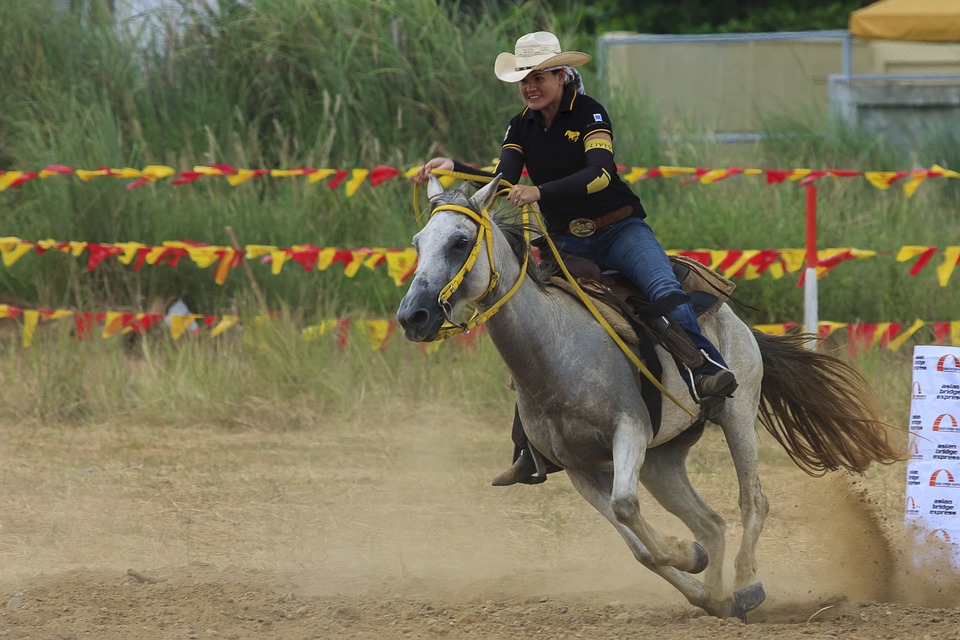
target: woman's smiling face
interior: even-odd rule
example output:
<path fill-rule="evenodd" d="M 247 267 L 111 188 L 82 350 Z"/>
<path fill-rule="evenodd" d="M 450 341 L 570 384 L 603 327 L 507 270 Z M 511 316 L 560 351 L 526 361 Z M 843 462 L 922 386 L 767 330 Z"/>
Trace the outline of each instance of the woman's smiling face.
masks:
<path fill-rule="evenodd" d="M 521 96 L 531 110 L 540 110 L 550 105 L 558 105 L 562 97 L 565 75 L 561 70 L 555 71 L 533 71 L 519 82 Z"/>

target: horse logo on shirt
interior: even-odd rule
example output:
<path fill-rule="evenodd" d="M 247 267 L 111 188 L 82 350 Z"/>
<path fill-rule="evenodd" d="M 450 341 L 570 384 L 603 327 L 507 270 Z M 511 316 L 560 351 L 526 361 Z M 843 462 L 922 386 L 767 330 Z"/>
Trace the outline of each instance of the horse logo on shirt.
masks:
<path fill-rule="evenodd" d="M 580 136 L 580 132 L 578 131 L 567 130 L 565 133 L 566 138 L 572 142 L 577 142 Z"/>

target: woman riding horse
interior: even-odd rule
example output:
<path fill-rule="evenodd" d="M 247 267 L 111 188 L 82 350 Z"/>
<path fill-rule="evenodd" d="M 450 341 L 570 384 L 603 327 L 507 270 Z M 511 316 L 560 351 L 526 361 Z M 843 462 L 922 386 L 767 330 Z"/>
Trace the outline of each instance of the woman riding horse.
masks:
<path fill-rule="evenodd" d="M 537 202 L 553 241 L 563 253 L 590 258 L 602 268 L 620 272 L 637 284 L 650 302 L 662 304 L 667 320 L 681 327 L 694 348 L 686 350 L 696 355 L 676 364 L 704 418 L 714 419 L 722 412 L 725 400 L 739 386 L 716 347 L 703 335 L 688 295 L 683 292 L 668 257 L 644 218 L 647 214 L 639 199 L 618 174 L 613 151 L 611 121 L 603 105 L 585 94 L 580 74 L 575 68 L 591 60 L 589 55 L 575 51 L 563 51 L 555 34 L 537 31 L 518 38 L 514 53 L 500 53 L 495 62 L 495 75 L 504 82 L 519 83 L 520 95 L 527 106 L 509 122 L 496 171 L 512 185 L 507 198 L 518 207 Z M 512 435 L 515 443 L 513 467 L 493 479 L 494 486 L 543 482 L 545 475 L 534 475 L 537 470 L 517 411 Z M 489 177 L 493 175 L 445 157 L 434 158 L 425 163 L 411 179 L 425 185 L 433 169 L 450 170 Z M 524 166 L 534 186 L 518 185 Z"/>

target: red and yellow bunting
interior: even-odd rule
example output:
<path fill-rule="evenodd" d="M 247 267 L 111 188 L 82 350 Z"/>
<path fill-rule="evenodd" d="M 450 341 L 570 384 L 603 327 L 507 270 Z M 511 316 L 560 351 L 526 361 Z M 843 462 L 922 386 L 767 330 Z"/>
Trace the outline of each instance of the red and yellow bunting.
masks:
<path fill-rule="evenodd" d="M 38 326 L 42 323 L 58 320 L 70 322 L 75 336 L 81 340 L 98 333 L 104 339 L 132 333 L 143 334 L 156 326 L 165 329 L 175 341 L 186 336 L 214 338 L 233 328 L 248 330 L 245 339 L 253 339 L 257 329 L 266 323 L 264 317 L 255 317 L 244 326 L 237 315 L 216 316 L 199 314 L 166 315 L 161 313 L 144 313 L 121 311 L 81 312 L 66 310 L 28 309 L 0 303 L 0 322 L 5 320 L 19 323 L 24 347 L 33 345 Z M 926 328 L 931 331 L 936 344 L 960 346 L 960 321 L 928 322 L 917 318 L 912 324 L 894 322 L 872 323 L 845 323 L 821 321 L 817 327 L 820 339 L 826 339 L 845 329 L 850 353 L 880 348 L 897 351 L 920 330 Z M 331 338 L 341 347 L 346 347 L 351 339 L 361 339 L 373 350 L 383 349 L 400 331 L 396 321 L 385 319 L 327 319 L 300 329 L 300 338 L 306 341 Z M 795 322 L 753 325 L 757 330 L 774 335 L 784 335 L 800 326 Z M 443 342 L 460 344 L 473 348 L 486 331 L 481 326 L 467 334 L 459 335 Z M 442 343 L 436 342 L 421 347 L 428 352 L 436 351 Z M 270 317 L 278 317 L 280 313 L 272 313 Z"/>
<path fill-rule="evenodd" d="M 77 258 L 86 258 L 86 269 L 93 271 L 106 259 L 115 259 L 139 272 L 144 265 L 177 267 L 184 258 L 200 268 L 213 268 L 215 282 L 224 284 L 231 270 L 241 266 L 245 260 L 269 266 L 271 274 L 278 276 L 289 262 L 297 263 L 304 271 L 323 270 L 341 266 L 346 277 L 353 277 L 363 268 L 373 270 L 383 267 L 397 286 L 403 285 L 416 270 L 416 253 L 414 249 L 366 248 L 351 249 L 300 244 L 289 247 L 250 244 L 241 250 L 189 241 L 166 241 L 158 245 L 146 245 L 138 242 L 104 243 L 53 240 L 29 241 L 14 237 L 0 237 L 0 261 L 8 268 L 29 253 L 44 254 L 48 252 L 67 254 Z M 698 249 L 689 251 L 671 250 L 667 252 L 694 259 L 730 278 L 756 279 L 765 274 L 775 279 L 783 278 L 787 274 L 800 273 L 799 285 L 803 284 L 805 249 L 716 250 Z M 911 245 L 901 247 L 895 254 L 898 262 L 914 261 L 908 273 L 916 277 L 937 255 L 941 256 L 935 270 L 940 287 L 946 286 L 960 261 L 960 245 L 944 247 Z M 821 277 L 843 262 L 877 257 L 885 252 L 849 248 L 826 248 L 818 251 L 817 276 Z"/>
<path fill-rule="evenodd" d="M 101 167 L 95 170 L 73 168 L 58 163 L 36 170 L 14 170 L 0 171 L 0 191 L 20 187 L 29 182 L 57 176 L 75 176 L 84 182 L 105 177 L 127 180 L 127 190 L 162 181 L 175 185 L 190 184 L 201 180 L 220 179 L 235 187 L 254 179 L 275 178 L 279 179 L 305 177 L 310 184 L 322 183 L 332 190 L 341 188 L 349 198 L 364 186 L 375 187 L 397 178 L 409 178 L 420 166 L 402 169 L 381 164 L 371 169 L 361 168 L 344 169 L 303 167 L 299 168 L 267 169 L 236 168 L 226 164 L 200 165 L 181 171 L 166 165 L 148 165 L 142 169 Z M 653 179 L 680 179 L 680 185 L 695 183 L 714 184 L 734 176 L 763 176 L 767 185 L 791 182 L 807 185 L 823 178 L 862 178 L 878 189 L 885 190 L 900 182 L 908 198 L 929 178 L 960 178 L 960 172 L 950 170 L 934 163 L 929 169 L 921 168 L 893 171 L 866 171 L 798 168 L 785 170 L 731 167 L 713 168 L 666 166 L 651 167 L 618 166 L 623 178 L 630 183 Z"/>
<path fill-rule="evenodd" d="M 242 252 L 228 246 L 217 246 L 187 241 L 166 241 L 159 245 L 147 245 L 137 242 L 111 243 L 107 244 L 56 240 L 28 241 L 13 237 L 2 237 L 0 241 L 0 259 L 5 267 L 10 267 L 30 251 L 41 255 L 49 251 L 67 254 L 80 259 L 86 254 L 88 270 L 94 270 L 106 259 L 115 259 L 139 272 L 143 265 L 177 267 L 184 258 L 200 268 L 215 268 L 214 280 L 219 284 L 224 284 L 231 269 L 241 266 L 245 259 L 271 265 L 271 273 L 279 275 L 285 263 L 292 261 L 299 264 L 305 271 L 322 270 L 341 265 L 347 277 L 354 277 L 361 268 L 374 269 L 382 266 L 399 287 L 412 275 L 416 265 L 416 252 L 412 247 L 404 249 L 364 248 L 355 249 L 323 248 L 307 244 L 284 248 L 265 245 L 247 245 Z"/>

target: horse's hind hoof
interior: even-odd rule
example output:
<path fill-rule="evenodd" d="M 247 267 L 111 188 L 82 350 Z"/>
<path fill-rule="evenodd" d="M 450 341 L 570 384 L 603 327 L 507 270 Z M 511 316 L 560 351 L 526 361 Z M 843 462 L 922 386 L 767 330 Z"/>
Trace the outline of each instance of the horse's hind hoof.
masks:
<path fill-rule="evenodd" d="M 735 592 L 731 613 L 731 617 L 738 617 L 741 621 L 746 622 L 746 613 L 759 607 L 765 599 L 766 595 L 762 583 L 756 582 L 745 587 Z"/>
<path fill-rule="evenodd" d="M 709 558 L 707 553 L 703 546 L 698 541 L 693 541 L 693 547 L 696 558 L 693 567 L 687 572 L 691 574 L 698 574 L 704 571 L 707 567 L 709 562 Z"/>

